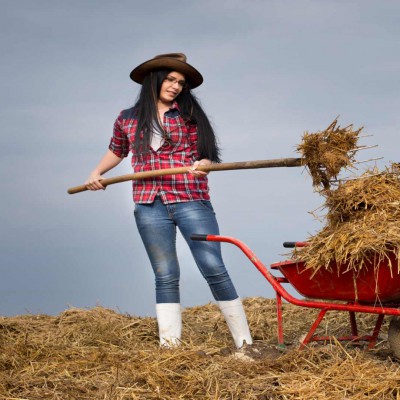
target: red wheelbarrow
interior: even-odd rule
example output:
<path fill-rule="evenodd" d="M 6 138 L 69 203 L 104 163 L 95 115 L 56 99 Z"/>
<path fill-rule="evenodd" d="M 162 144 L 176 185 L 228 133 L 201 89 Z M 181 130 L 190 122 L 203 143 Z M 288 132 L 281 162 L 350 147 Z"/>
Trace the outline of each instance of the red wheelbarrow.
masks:
<path fill-rule="evenodd" d="M 281 272 L 283 277 L 274 276 L 248 247 L 242 242 L 235 238 L 216 235 L 205 235 L 193 234 L 192 240 L 223 242 L 234 244 L 245 254 L 276 291 L 276 301 L 278 329 L 278 346 L 284 347 L 282 309 L 282 298 L 288 302 L 301 307 L 320 309 L 318 315 L 307 333 L 301 341 L 300 347 L 302 348 L 312 341 L 327 341 L 332 338 L 328 336 L 316 336 L 315 332 L 327 312 L 332 310 L 349 312 L 351 331 L 349 335 L 336 338 L 340 341 L 367 342 L 370 349 L 375 346 L 385 315 L 393 316 L 389 325 L 388 340 L 392 350 L 396 357 L 400 359 L 400 276 L 398 270 L 398 261 L 394 255 L 389 255 L 387 260 L 381 261 L 378 269 L 371 265 L 367 268 L 363 268 L 362 273 L 354 280 L 351 272 L 338 274 L 335 264 L 331 271 L 322 268 L 316 272 L 306 268 L 303 262 L 297 262 L 289 260 L 272 264 L 270 268 Z M 370 335 L 359 335 L 355 313 L 377 314 L 375 327 Z M 284 283 L 291 284 L 298 293 L 305 297 L 301 299 L 293 296 L 283 287 Z M 300 247 L 305 246 L 306 242 L 285 242 L 284 247 Z M 388 267 L 389 259 L 392 264 L 392 268 Z"/>

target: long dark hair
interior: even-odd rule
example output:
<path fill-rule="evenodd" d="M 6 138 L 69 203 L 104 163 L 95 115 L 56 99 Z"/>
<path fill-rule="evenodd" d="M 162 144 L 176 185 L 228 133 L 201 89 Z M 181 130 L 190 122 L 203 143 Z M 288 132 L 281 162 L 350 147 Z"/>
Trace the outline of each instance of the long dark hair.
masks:
<path fill-rule="evenodd" d="M 163 81 L 172 70 L 158 70 L 148 74 L 143 81 L 142 88 L 140 92 L 136 103 L 134 107 L 135 113 L 138 121 L 135 136 L 135 150 L 136 154 L 142 154 L 148 151 L 154 129 L 162 133 L 165 140 L 169 139 L 160 123 L 158 115 L 157 103 Z M 207 158 L 214 162 L 220 162 L 220 151 L 214 131 L 208 118 L 195 95 L 190 91 L 190 81 L 176 99 L 185 122 L 196 124 L 198 134 L 197 147 L 198 159 Z"/>

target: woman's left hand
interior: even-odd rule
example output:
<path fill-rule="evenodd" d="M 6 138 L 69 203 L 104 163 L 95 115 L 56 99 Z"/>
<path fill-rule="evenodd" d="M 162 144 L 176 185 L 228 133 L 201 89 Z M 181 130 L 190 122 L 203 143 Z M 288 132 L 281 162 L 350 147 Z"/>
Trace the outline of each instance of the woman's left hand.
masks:
<path fill-rule="evenodd" d="M 204 176 L 208 175 L 209 172 L 199 171 L 197 169 L 198 166 L 205 165 L 210 165 L 212 162 L 208 159 L 201 159 L 203 160 L 195 161 L 194 163 L 190 169 L 187 171 L 192 175 L 198 177 Z"/>

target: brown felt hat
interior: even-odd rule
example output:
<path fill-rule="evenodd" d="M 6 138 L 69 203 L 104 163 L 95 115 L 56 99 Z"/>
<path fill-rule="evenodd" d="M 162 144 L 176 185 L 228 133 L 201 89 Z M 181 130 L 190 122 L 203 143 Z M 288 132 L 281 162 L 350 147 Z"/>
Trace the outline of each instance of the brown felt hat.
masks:
<path fill-rule="evenodd" d="M 161 69 L 168 69 L 182 73 L 190 84 L 190 88 L 194 88 L 199 86 L 203 83 L 203 78 L 199 71 L 198 71 L 192 66 L 186 62 L 187 59 L 185 54 L 181 53 L 169 53 L 155 56 L 154 58 L 143 63 L 136 67 L 130 74 L 130 78 L 137 83 L 142 84 L 145 77 L 149 72 Z"/>

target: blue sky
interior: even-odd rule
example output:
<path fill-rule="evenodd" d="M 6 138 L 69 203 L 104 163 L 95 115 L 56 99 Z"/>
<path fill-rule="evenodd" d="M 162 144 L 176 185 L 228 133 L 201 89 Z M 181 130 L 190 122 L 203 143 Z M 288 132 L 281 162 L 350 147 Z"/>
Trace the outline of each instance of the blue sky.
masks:
<path fill-rule="evenodd" d="M 119 1 L 0 0 L 1 14 L 0 114 L 2 123 L 0 240 L 0 315 L 34 313 L 57 314 L 69 306 L 91 307 L 97 304 L 135 315 L 154 315 L 154 293 L 152 272 L 134 222 L 130 182 L 111 186 L 105 192 L 68 195 L 67 189 L 82 183 L 107 149 L 114 121 L 120 111 L 132 105 L 140 88 L 128 78 L 133 67 L 157 54 L 176 51 L 187 53 L 188 61 L 203 73 L 205 81 L 196 91 L 218 134 L 225 162 L 296 157 L 295 149 L 305 131 L 313 132 L 324 129 L 337 115 L 341 125 L 364 126 L 365 137 L 362 144 L 380 146 L 360 154 L 360 158 L 385 157 L 377 163 L 380 168 L 392 161 L 399 161 L 400 51 L 399 1 L 305 1 L 236 0 L 230 1 Z M 210 175 L 211 196 L 222 234 L 242 239 L 266 265 L 285 258 L 282 241 L 304 239 L 322 226 L 308 213 L 321 205 L 323 199 L 313 191 L 310 178 L 302 168 L 216 172 Z M 268 283 L 239 251 L 230 245 L 223 245 L 225 262 L 241 296 L 273 297 L 274 293 Z M 179 237 L 178 244 L 182 273 L 181 289 L 183 306 L 201 305 L 213 301 L 210 292 L 193 262 L 186 246 Z M 107 175 L 114 176 L 131 172 L 127 160 Z"/>

